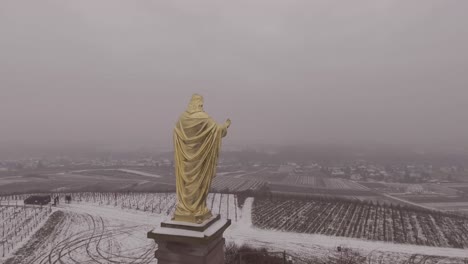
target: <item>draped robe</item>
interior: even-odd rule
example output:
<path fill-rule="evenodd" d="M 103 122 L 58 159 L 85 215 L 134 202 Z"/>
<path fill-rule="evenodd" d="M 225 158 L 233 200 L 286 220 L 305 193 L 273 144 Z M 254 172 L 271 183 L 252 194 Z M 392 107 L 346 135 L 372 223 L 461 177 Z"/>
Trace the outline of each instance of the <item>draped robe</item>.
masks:
<path fill-rule="evenodd" d="M 181 116 L 178 121 L 174 130 L 175 163 L 177 203 L 173 219 L 177 221 L 194 222 L 201 222 L 213 216 L 210 211 L 206 206 L 206 200 L 211 184 L 216 172 L 216 168 L 221 144 L 221 138 L 227 135 L 227 126 L 217 124 L 209 115 L 202 111 L 192 112 L 186 111 Z"/>

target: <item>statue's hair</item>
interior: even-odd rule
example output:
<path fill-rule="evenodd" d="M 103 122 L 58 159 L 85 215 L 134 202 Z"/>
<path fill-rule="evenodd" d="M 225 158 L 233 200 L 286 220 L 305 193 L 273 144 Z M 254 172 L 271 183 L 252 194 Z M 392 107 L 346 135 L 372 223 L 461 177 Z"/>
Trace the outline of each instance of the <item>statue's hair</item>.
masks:
<path fill-rule="evenodd" d="M 203 111 L 203 96 L 202 96 L 198 94 L 193 94 L 188 107 L 187 110 L 187 112 L 192 113 Z"/>

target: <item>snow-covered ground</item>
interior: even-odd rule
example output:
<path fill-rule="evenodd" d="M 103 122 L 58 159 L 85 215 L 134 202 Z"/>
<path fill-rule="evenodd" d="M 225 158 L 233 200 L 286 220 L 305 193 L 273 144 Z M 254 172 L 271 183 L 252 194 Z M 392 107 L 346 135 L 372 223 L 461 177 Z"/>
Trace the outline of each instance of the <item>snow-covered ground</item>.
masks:
<path fill-rule="evenodd" d="M 0 240 L 0 263 L 2 263 L 12 255 L 16 249 L 20 248 L 25 245 L 38 230 L 42 228 L 52 211 L 50 207 L 41 208 L 40 206 L 33 206 L 29 205 L 25 207 L 21 206 L 18 207 L 12 205 L 8 206 L 0 206 L 1 214 L 1 220 L 0 232 L 2 236 Z"/>
<path fill-rule="evenodd" d="M 285 250 L 299 256 L 308 257 L 312 257 L 329 256 L 331 252 L 335 252 L 337 247 L 348 248 L 358 251 L 364 256 L 373 255 L 376 257 L 382 255 L 391 255 L 409 258 L 412 255 L 424 255 L 441 257 L 460 258 L 468 258 L 468 249 L 441 248 L 399 244 L 364 240 L 342 237 L 327 236 L 314 234 L 304 234 L 263 230 L 253 227 L 251 219 L 251 214 L 253 198 L 248 198 L 245 203 L 242 210 L 242 217 L 239 222 L 226 231 L 225 236 L 228 241 L 232 241 L 239 245 L 243 244 L 247 244 L 252 246 L 268 248 L 277 251 Z M 441 262 L 445 264 L 451 262 Z"/>
<path fill-rule="evenodd" d="M 24 263 L 158 263 L 154 258 L 154 252 L 157 247 L 154 242 L 146 237 L 147 232 L 159 226 L 161 222 L 169 218 L 167 214 L 161 215 L 129 209 L 121 209 L 121 207 L 103 206 L 91 203 L 73 203 L 65 205 L 60 205 L 59 209 L 64 213 L 64 219 L 50 235 L 44 240 L 30 256 L 24 257 Z M 302 257 L 325 257 L 335 252 L 338 246 L 349 248 L 359 251 L 362 255 L 385 256 L 385 263 L 394 263 L 395 259 L 404 259 L 416 254 L 423 255 L 438 256 L 440 261 L 432 263 L 461 263 L 446 258 L 468 258 L 468 250 L 448 248 L 442 248 L 408 245 L 369 241 L 357 239 L 319 235 L 291 233 L 256 229 L 252 224 L 251 214 L 253 198 L 248 198 L 241 211 L 230 208 L 219 208 L 225 215 L 228 210 L 230 215 L 237 214 L 238 222 L 234 221 L 230 228 L 225 232 L 227 243 L 246 244 L 258 247 L 264 247 L 271 250 L 285 250 L 290 254 Z M 213 206 L 219 206 L 220 201 L 230 201 L 235 199 L 227 197 L 214 197 Z"/>
<path fill-rule="evenodd" d="M 154 174 L 146 172 L 139 171 L 135 170 L 125 169 L 118 169 L 119 171 L 135 174 L 148 177 L 161 178 L 161 176 L 159 175 Z"/>
<path fill-rule="evenodd" d="M 35 249 L 7 263 L 35 263 L 39 264 L 52 263 L 138 263 L 142 264 L 157 263 L 153 256 L 156 249 L 155 243 L 146 238 L 146 233 L 158 223 L 162 221 L 163 217 L 137 211 L 129 211 L 103 207 L 87 204 L 72 204 L 59 207 L 64 214 L 63 219 L 50 234 L 41 238 Z"/>
<path fill-rule="evenodd" d="M 237 179 L 245 176 L 255 174 L 266 170 L 269 168 L 264 168 L 256 171 L 245 173 L 238 175 L 234 176 L 234 178 L 238 178 Z"/>
<path fill-rule="evenodd" d="M 105 171 L 115 171 L 115 170 L 124 172 L 138 175 L 143 176 L 156 178 L 160 178 L 163 177 L 159 175 L 141 171 L 128 169 L 97 169 L 93 170 L 80 170 L 72 171 L 72 173 L 78 173 L 92 171 L 100 171 L 98 170 Z"/>

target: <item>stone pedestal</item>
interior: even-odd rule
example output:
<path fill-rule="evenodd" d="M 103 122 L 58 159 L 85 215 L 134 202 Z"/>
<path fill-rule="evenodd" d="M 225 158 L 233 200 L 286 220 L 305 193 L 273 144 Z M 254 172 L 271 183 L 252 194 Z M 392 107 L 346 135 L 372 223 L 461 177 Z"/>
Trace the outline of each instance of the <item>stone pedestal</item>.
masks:
<path fill-rule="evenodd" d="M 224 252 L 225 240 L 223 236 L 224 231 L 230 226 L 232 220 L 220 219 L 219 215 L 215 215 L 200 224 L 182 222 L 173 220 L 162 222 L 160 227 L 148 232 L 147 237 L 155 240 L 158 246 L 155 256 L 158 260 L 158 264 L 224 264 Z"/>

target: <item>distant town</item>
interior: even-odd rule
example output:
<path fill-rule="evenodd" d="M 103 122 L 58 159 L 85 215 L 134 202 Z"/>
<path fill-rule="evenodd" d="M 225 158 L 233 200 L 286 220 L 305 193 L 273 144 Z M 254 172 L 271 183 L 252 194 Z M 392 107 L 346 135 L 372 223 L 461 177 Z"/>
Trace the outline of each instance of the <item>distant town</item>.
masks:
<path fill-rule="evenodd" d="M 396 161 L 392 159 L 376 162 L 374 158 L 334 159 L 319 157 L 315 161 L 305 155 L 247 150 L 245 151 L 227 151 L 222 154 L 218 164 L 217 175 L 211 187 L 214 192 L 235 193 L 259 190 L 265 190 L 269 192 L 309 196 L 314 195 L 342 197 L 348 199 L 419 207 L 464 213 L 468 212 L 468 171 L 462 163 L 451 164 L 437 159 L 433 162 L 419 158 L 413 158 L 420 161 Z M 32 158 L 16 160 L 0 160 L 0 191 L 4 193 L 45 192 L 110 191 L 116 192 L 131 191 L 175 191 L 175 179 L 171 152 L 152 155 L 141 153 L 137 155 L 114 154 L 103 157 L 83 158 L 72 158 L 64 156 L 48 158 Z"/>

